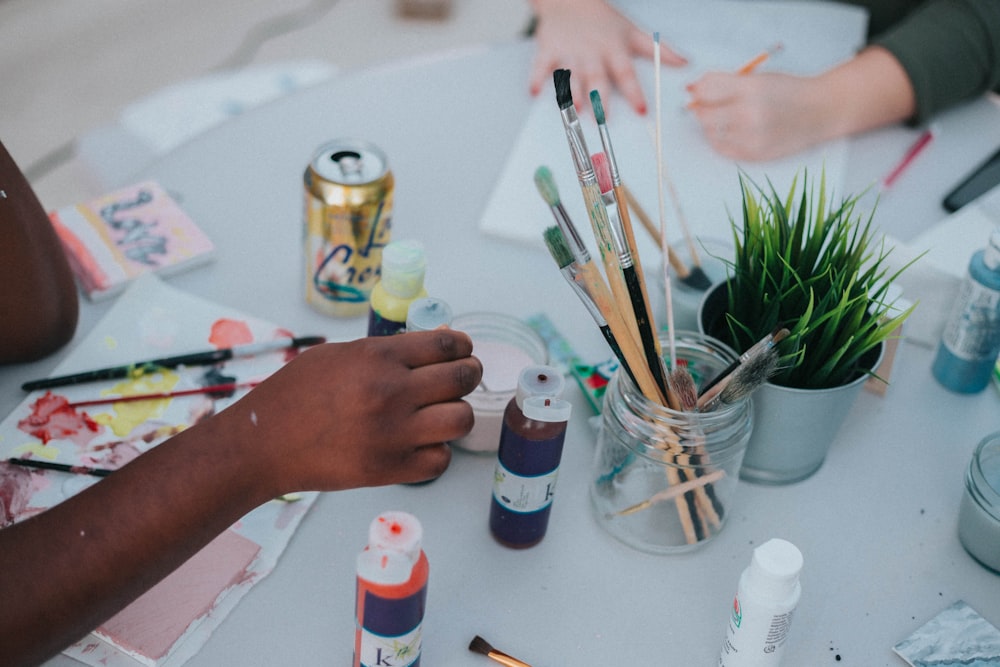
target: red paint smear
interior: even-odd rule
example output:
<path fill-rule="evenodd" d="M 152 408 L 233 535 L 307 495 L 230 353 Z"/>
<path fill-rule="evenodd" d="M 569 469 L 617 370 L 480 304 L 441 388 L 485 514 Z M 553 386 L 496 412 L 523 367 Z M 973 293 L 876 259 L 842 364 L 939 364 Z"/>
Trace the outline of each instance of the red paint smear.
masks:
<path fill-rule="evenodd" d="M 286 364 L 296 357 L 300 352 L 300 348 L 288 348 L 284 354 L 284 362 Z M 275 331 L 275 340 L 282 338 L 294 338 L 294 334 L 286 329 L 280 328 Z"/>
<path fill-rule="evenodd" d="M 223 318 L 213 323 L 209 340 L 211 344 L 220 349 L 232 347 L 239 345 L 248 344 L 253 342 L 253 335 L 248 325 L 242 321 Z"/>
<path fill-rule="evenodd" d="M 81 446 L 85 445 L 102 431 L 102 427 L 84 412 L 77 412 L 75 408 L 69 407 L 69 400 L 65 397 L 47 392 L 32 405 L 32 414 L 18 422 L 18 428 L 46 444 L 53 439 L 68 439 Z"/>

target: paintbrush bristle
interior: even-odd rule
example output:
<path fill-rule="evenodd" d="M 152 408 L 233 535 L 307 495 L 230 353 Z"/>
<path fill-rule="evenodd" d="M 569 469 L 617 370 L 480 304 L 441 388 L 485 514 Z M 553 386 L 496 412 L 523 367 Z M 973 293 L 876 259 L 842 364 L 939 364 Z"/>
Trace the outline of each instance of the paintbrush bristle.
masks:
<path fill-rule="evenodd" d="M 592 154 L 591 159 L 601 193 L 605 194 L 609 192 L 613 189 L 612 177 L 609 162 L 607 156 L 603 151 Z"/>
<path fill-rule="evenodd" d="M 534 179 L 537 188 L 542 197 L 549 206 L 558 206 L 560 203 L 560 196 L 551 171 L 546 166 L 539 166 L 535 173 Z"/>
<path fill-rule="evenodd" d="M 493 647 L 484 639 L 480 636 L 476 635 L 469 645 L 469 650 L 475 652 L 488 656 L 490 653 L 494 651 Z"/>
<path fill-rule="evenodd" d="M 605 113 L 599 92 L 595 89 L 590 92 L 590 97 L 596 122 L 598 125 L 602 125 L 606 124 Z"/>
<path fill-rule="evenodd" d="M 696 385 L 690 372 L 685 367 L 680 367 L 671 371 L 668 378 L 670 388 L 674 393 L 677 398 L 682 410 L 687 411 L 694 411 L 697 407 L 698 394 Z"/>
<path fill-rule="evenodd" d="M 558 226 L 550 226 L 543 232 L 545 244 L 548 248 L 550 253 L 560 269 L 570 265 L 574 260 L 572 252 L 561 230 Z"/>
<path fill-rule="evenodd" d="M 556 95 L 557 103 L 560 109 L 565 109 L 573 105 L 572 93 L 570 85 L 570 80 L 571 72 L 567 69 L 556 69 L 553 73 L 553 77 Z"/>
<path fill-rule="evenodd" d="M 779 370 L 779 356 L 775 347 L 770 347 L 739 366 L 733 373 L 732 378 L 726 387 L 719 395 L 718 400 L 724 404 L 732 404 L 748 396 L 765 382 Z"/>

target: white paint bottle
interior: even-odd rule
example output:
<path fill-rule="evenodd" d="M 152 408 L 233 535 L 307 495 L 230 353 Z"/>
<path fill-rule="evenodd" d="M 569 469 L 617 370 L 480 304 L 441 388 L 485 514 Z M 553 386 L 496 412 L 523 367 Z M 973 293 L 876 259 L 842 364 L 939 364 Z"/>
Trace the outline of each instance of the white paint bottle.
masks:
<path fill-rule="evenodd" d="M 799 577 L 804 560 L 799 549 L 789 542 L 775 538 L 754 549 L 751 564 L 742 573 L 733 603 L 725 639 L 717 667 L 777 667 L 781 661 L 791 624 L 792 615 L 801 595 Z"/>

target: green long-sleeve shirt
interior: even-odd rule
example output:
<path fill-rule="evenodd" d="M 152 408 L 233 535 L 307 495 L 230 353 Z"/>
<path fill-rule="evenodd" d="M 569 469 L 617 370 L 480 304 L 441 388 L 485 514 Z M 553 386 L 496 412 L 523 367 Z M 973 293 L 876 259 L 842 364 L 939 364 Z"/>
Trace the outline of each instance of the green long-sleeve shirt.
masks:
<path fill-rule="evenodd" d="M 870 11 L 869 42 L 884 47 L 899 60 L 911 80 L 916 96 L 917 112 L 913 122 L 923 122 L 945 108 L 990 90 L 1000 91 L 1000 0 L 847 0 L 852 4 L 863 6 Z"/>

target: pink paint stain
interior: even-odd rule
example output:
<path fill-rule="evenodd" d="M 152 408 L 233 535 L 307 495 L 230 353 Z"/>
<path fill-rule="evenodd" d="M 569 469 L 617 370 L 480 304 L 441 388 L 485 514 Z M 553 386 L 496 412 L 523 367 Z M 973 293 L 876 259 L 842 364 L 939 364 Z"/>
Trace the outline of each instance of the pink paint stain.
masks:
<path fill-rule="evenodd" d="M 65 397 L 47 392 L 32 405 L 32 414 L 18 422 L 18 429 L 40 440 L 44 445 L 52 440 L 67 439 L 82 447 L 103 431 L 103 427 L 96 422 L 85 412 L 77 412 L 75 408 L 69 407 L 69 400 Z"/>
<path fill-rule="evenodd" d="M 34 490 L 31 473 L 26 469 L 11 464 L 1 463 L 0 468 L 0 527 L 4 527 L 13 523 L 28 507 L 29 502 Z"/>
<path fill-rule="evenodd" d="M 248 325 L 243 321 L 221 318 L 212 324 L 209 342 L 216 347 L 221 349 L 246 344 L 253 342 L 253 335 Z"/>

